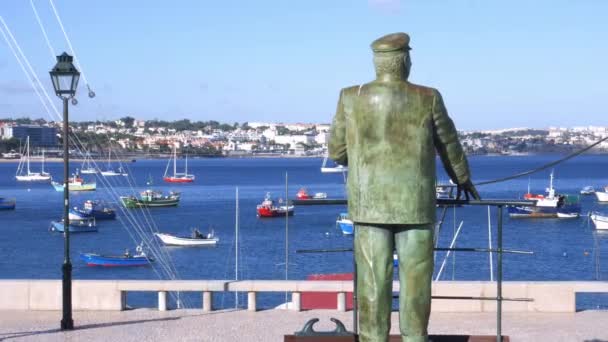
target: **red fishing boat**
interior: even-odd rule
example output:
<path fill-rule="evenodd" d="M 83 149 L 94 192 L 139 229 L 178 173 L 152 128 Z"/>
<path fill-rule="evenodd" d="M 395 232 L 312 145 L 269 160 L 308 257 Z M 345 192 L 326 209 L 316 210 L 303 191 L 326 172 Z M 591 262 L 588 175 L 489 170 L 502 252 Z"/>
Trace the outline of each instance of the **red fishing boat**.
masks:
<path fill-rule="evenodd" d="M 259 217 L 278 217 L 287 215 L 292 216 L 294 212 L 294 205 L 281 205 L 283 200 L 279 199 L 278 206 L 274 204 L 274 202 L 271 198 L 270 193 L 267 193 L 263 202 L 257 206 L 257 212 Z"/>
<path fill-rule="evenodd" d="M 298 200 L 310 199 L 312 198 L 308 193 L 306 189 L 307 188 L 301 188 L 298 192 L 296 196 Z"/>

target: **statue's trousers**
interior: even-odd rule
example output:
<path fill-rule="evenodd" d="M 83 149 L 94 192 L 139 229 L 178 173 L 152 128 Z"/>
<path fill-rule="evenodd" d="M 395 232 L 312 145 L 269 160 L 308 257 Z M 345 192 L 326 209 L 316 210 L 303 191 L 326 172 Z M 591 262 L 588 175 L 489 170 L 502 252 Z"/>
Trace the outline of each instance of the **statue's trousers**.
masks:
<path fill-rule="evenodd" d="M 357 290 L 359 314 L 359 337 L 361 342 L 383 342 L 388 340 L 392 302 L 393 262 L 393 250 L 396 249 L 399 261 L 400 294 L 399 295 L 400 329 L 403 341 L 412 342 L 427 341 L 427 327 L 430 313 L 431 299 L 431 283 L 433 268 L 433 235 L 432 224 L 417 225 L 371 224 L 357 222 L 355 236 L 355 255 L 357 267 Z"/>

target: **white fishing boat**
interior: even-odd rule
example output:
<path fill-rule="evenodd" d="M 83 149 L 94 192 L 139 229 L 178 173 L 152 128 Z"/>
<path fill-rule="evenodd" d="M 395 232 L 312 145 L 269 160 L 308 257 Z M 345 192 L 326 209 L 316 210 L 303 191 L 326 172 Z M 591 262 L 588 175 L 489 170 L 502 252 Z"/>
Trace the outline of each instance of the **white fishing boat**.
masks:
<path fill-rule="evenodd" d="M 30 168 L 30 152 L 29 135 L 26 140 L 25 153 L 22 157 L 19 163 L 15 177 L 17 181 L 36 182 L 47 182 L 51 181 L 51 175 L 44 171 L 44 162 L 45 164 L 44 150 L 42 154 L 42 164 L 40 172 L 32 172 Z"/>
<path fill-rule="evenodd" d="M 111 149 L 109 149 L 108 152 L 108 165 L 106 170 L 99 173 L 103 176 L 128 176 L 128 174 L 124 171 L 122 167 L 120 167 L 116 169 L 112 169 L 111 160 Z"/>
<path fill-rule="evenodd" d="M 608 202 L 608 186 L 604 188 L 604 191 L 595 191 L 595 194 L 599 202 Z"/>
<path fill-rule="evenodd" d="M 198 229 L 195 229 L 191 236 L 177 236 L 169 234 L 163 233 L 154 233 L 165 245 L 176 246 L 209 246 L 217 244 L 220 239 L 215 237 L 213 232 L 204 235 L 199 232 Z"/>
<path fill-rule="evenodd" d="M 89 153 L 90 152 L 86 152 L 85 158 L 81 166 L 80 173 L 83 174 L 96 174 L 97 170 L 92 166 L 91 161 L 92 159 Z"/>
<path fill-rule="evenodd" d="M 585 186 L 584 188 L 580 190 L 580 194 L 583 195 L 590 195 L 594 193 L 595 193 L 595 191 L 594 187 L 590 186 Z"/>
<path fill-rule="evenodd" d="M 336 166 L 329 166 L 327 165 L 328 161 L 328 157 L 327 154 L 324 158 L 321 168 L 321 172 L 324 173 L 343 173 L 348 171 L 348 167 L 342 165 L 336 164 L 334 165 Z"/>
<path fill-rule="evenodd" d="M 595 213 L 591 213 L 590 217 L 596 228 L 596 229 L 601 230 L 608 230 L 608 216 L 600 215 L 599 213 L 593 212 Z"/>

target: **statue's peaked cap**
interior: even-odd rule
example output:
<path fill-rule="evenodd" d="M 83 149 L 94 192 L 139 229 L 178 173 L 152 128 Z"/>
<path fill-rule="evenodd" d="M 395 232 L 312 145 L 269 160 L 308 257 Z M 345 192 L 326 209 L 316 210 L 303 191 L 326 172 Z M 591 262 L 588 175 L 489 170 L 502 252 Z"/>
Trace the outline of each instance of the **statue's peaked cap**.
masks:
<path fill-rule="evenodd" d="M 379 38 L 372 42 L 371 49 L 375 52 L 388 52 L 402 50 L 408 50 L 412 49 L 409 46 L 410 38 L 408 34 L 402 32 L 385 35 Z"/>

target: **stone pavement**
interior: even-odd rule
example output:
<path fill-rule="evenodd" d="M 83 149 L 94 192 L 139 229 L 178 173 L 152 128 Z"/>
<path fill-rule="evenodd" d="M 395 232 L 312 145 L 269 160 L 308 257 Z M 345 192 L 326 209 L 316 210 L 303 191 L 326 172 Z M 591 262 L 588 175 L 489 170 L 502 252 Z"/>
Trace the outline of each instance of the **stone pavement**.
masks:
<path fill-rule="evenodd" d="M 283 341 L 283 335 L 299 331 L 307 320 L 317 317 L 322 320 L 314 326 L 316 330 L 333 330 L 334 324 L 328 320 L 332 316 L 343 321 L 348 329 L 352 328 L 352 313 L 329 310 L 318 310 L 299 312 L 280 310 L 269 310 L 256 312 L 224 310 L 204 313 L 200 310 L 177 310 L 162 312 L 152 309 L 139 309 L 126 311 L 83 311 L 74 313 L 76 331 L 64 332 L 58 330 L 61 312 L 57 311 L 0 311 L 0 341 L 160 341 L 236 341 L 240 342 L 255 341 Z M 511 337 L 511 341 L 579 341 L 608 342 L 608 311 L 584 311 L 576 313 L 505 313 L 503 317 L 503 332 Z M 491 335 L 495 333 L 495 313 L 436 313 L 431 316 L 429 331 L 433 334 L 470 334 Z M 398 334 L 398 314 L 392 313 L 392 334 Z"/>

